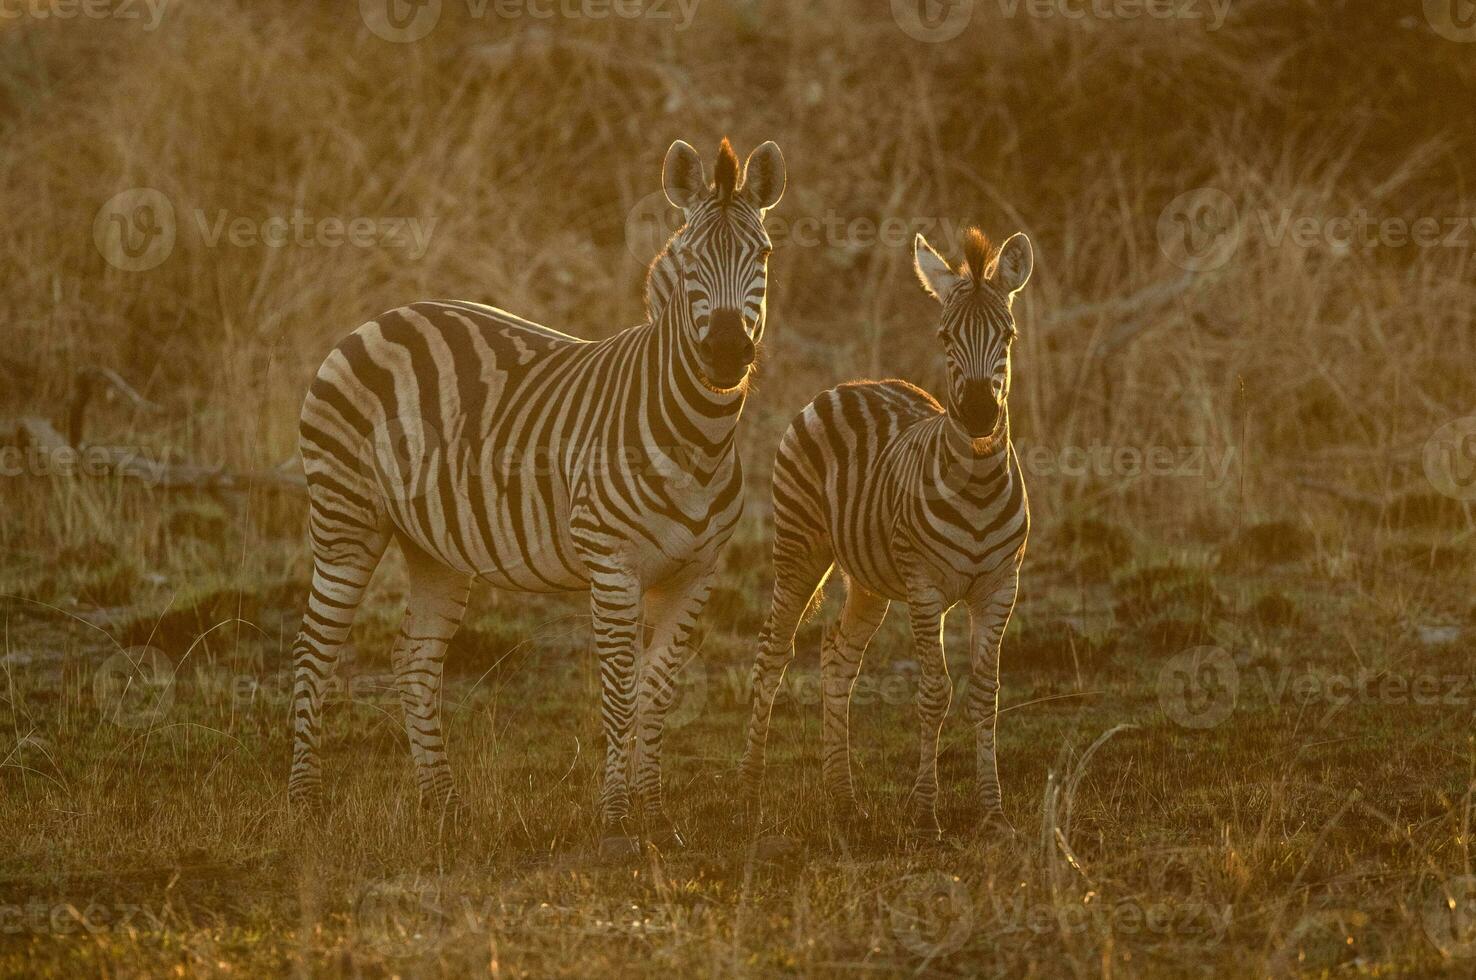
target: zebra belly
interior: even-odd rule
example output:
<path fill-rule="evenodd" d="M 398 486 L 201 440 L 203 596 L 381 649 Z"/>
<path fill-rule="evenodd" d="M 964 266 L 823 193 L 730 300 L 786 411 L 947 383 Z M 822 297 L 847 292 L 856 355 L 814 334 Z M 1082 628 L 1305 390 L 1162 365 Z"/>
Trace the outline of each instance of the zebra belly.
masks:
<path fill-rule="evenodd" d="M 635 570 L 642 582 L 654 585 L 701 568 L 710 568 L 716 565 L 719 552 L 728 539 L 741 509 L 741 500 L 717 513 L 710 513 L 697 529 L 672 521 L 660 521 L 652 528 L 654 541 L 646 543 L 635 557 Z"/>
<path fill-rule="evenodd" d="M 1022 499 L 1019 507 L 1011 509 L 1013 528 L 978 543 L 961 530 L 952 547 L 940 549 L 936 541 L 929 546 L 922 544 L 923 538 L 905 519 L 887 524 L 885 518 L 863 519 L 850 525 L 851 531 L 841 535 L 832 523 L 832 538 L 837 566 L 850 578 L 872 592 L 895 601 L 909 600 L 909 581 L 929 585 L 949 606 L 988 588 L 1012 567 L 1014 558 L 1026 541 L 1027 513 Z M 973 526 L 984 527 L 1004 516 L 999 508 L 971 514 Z"/>
<path fill-rule="evenodd" d="M 893 552 L 890 529 L 881 519 L 862 520 L 857 529 L 846 533 L 832 524 L 831 535 L 836 565 L 846 576 L 869 591 L 895 601 L 907 601 L 906 583 Z"/>
<path fill-rule="evenodd" d="M 702 485 L 678 489 L 664 479 L 638 480 L 643 490 L 637 495 L 648 502 L 660 499 L 662 509 L 643 512 L 638 526 L 627 521 L 625 506 L 610 508 L 600 502 L 614 497 L 613 488 L 581 484 L 574 506 L 575 523 L 598 526 L 601 531 L 580 531 L 580 544 L 600 557 L 599 564 L 613 564 L 626 570 L 646 589 L 699 570 L 715 567 L 719 551 L 729 537 L 742 509 L 742 484 L 735 458 L 724 476 Z"/>
<path fill-rule="evenodd" d="M 402 468 L 397 478 L 377 481 L 397 533 L 439 562 L 504 589 L 540 593 L 579 591 L 588 588 L 588 575 L 577 557 L 569 530 L 569 499 L 551 474 L 528 469 L 513 470 L 491 458 L 447 452 L 433 445 L 423 449 L 412 441 L 400 448 L 396 464 Z"/>

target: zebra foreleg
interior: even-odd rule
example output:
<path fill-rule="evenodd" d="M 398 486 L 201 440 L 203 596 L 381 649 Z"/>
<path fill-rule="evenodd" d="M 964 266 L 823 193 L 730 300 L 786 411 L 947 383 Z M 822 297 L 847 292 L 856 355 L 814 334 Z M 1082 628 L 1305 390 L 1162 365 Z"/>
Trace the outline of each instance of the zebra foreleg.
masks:
<path fill-rule="evenodd" d="M 1015 602 L 1018 580 L 1012 575 L 1007 584 L 983 596 L 969 606 L 971 621 L 971 675 L 968 689 L 967 716 L 975 734 L 977 780 L 986 822 L 1000 826 L 1008 832 L 1014 832 L 1004 814 L 996 758 L 996 734 L 998 707 L 1000 643 Z"/>
<path fill-rule="evenodd" d="M 641 664 L 638 683 L 634 766 L 636 795 L 648 835 L 680 845 L 682 841 L 665 809 L 663 789 L 661 746 L 667 715 L 678 691 L 680 670 L 700 669 L 700 665 L 689 665 L 689 644 L 698 618 L 707 601 L 711 586 L 711 573 L 692 575 L 650 590 L 645 595 L 645 616 L 651 632 Z"/>
<path fill-rule="evenodd" d="M 938 788 L 937 763 L 939 738 L 952 694 L 944 652 L 942 630 L 945 606 L 935 591 L 911 591 L 909 598 L 910 618 L 916 653 L 920 668 L 917 702 L 920 746 L 919 767 L 912 795 L 913 827 L 919 835 L 936 838 L 941 834 L 936 811 Z"/>
<path fill-rule="evenodd" d="M 634 576 L 624 573 L 602 570 L 592 579 L 591 604 L 594 636 L 602 684 L 602 723 L 607 745 L 604 780 L 600 801 L 601 819 L 608 840 L 614 840 L 630 813 L 629 772 L 634 724 L 635 698 L 635 651 L 641 616 L 641 590 Z"/>

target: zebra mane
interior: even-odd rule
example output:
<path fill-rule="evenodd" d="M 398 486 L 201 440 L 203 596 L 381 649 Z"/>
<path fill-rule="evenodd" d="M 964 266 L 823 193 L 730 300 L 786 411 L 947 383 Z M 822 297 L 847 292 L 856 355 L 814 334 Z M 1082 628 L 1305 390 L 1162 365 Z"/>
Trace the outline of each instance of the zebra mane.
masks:
<path fill-rule="evenodd" d="M 965 261 L 963 266 L 959 271 L 960 276 L 970 280 L 975 287 L 982 284 L 990 273 L 998 256 L 999 250 L 978 227 L 971 227 L 966 230 L 964 243 Z"/>
<path fill-rule="evenodd" d="M 731 204 L 734 194 L 738 190 L 739 166 L 736 155 L 727 137 L 723 138 L 720 147 L 714 173 L 714 187 L 719 205 L 725 208 Z"/>
<path fill-rule="evenodd" d="M 646 274 L 644 297 L 644 304 L 648 323 L 655 324 L 660 318 L 661 314 L 679 281 L 678 269 L 671 253 L 672 242 L 680 232 L 680 228 L 667 241 L 649 265 Z"/>

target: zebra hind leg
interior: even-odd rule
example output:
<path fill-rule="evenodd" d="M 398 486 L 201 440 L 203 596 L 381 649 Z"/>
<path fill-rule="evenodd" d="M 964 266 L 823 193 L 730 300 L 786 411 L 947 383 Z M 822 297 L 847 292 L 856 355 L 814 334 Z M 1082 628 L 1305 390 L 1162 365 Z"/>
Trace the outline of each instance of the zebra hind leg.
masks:
<path fill-rule="evenodd" d="M 359 528 L 355 534 L 339 525 L 326 532 L 316 520 L 310 525 L 314 547 L 314 569 L 302 626 L 293 647 L 294 677 L 292 704 L 294 743 L 288 795 L 290 805 L 305 812 L 319 812 L 322 806 L 320 747 L 324 697 L 368 584 L 389 540 L 385 528 Z M 331 548 L 320 545 L 331 537 L 335 544 Z"/>
<path fill-rule="evenodd" d="M 811 540 L 803 548 L 793 547 L 776 527 L 775 560 L 775 577 L 770 610 L 760 635 L 758 651 L 751 675 L 751 711 L 745 752 L 740 768 L 740 780 L 751 807 L 759 796 L 766 763 L 767 738 L 773 703 L 785 672 L 794 655 L 794 637 L 805 614 L 814 602 L 831 570 L 833 554 L 827 541 Z"/>
<path fill-rule="evenodd" d="M 415 766 L 422 805 L 441 811 L 454 811 L 458 800 L 446 754 L 441 715 L 443 667 L 446 648 L 462 623 L 469 592 L 471 579 L 411 547 L 406 547 L 409 581 L 409 599 L 393 648 L 392 659 L 409 747 Z"/>
<path fill-rule="evenodd" d="M 633 763 L 635 793 L 647 838 L 665 846 L 682 846 L 683 840 L 666 811 L 663 788 L 662 743 L 670 709 L 681 686 L 680 671 L 702 671 L 702 664 L 686 662 L 691 658 L 690 643 L 697 620 L 707 601 L 711 586 L 711 573 L 705 573 L 646 591 L 644 611 L 650 634 L 638 675 L 635 749 Z M 701 697 L 700 693 L 686 692 L 687 697 Z"/>
<path fill-rule="evenodd" d="M 890 600 L 871 592 L 848 577 L 846 599 L 837 627 L 822 646 L 823 754 L 824 784 L 836 817 L 865 821 L 866 815 L 857 802 L 852 779 L 849 744 L 849 707 L 855 682 L 860 670 L 865 650 L 886 616 Z"/>

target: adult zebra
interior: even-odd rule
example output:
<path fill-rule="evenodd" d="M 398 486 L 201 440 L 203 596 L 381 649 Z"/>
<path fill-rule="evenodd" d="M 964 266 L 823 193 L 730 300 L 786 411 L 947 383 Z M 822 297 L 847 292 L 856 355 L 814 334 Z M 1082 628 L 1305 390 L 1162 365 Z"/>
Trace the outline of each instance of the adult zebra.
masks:
<path fill-rule="evenodd" d="M 783 156 L 772 141 L 755 149 L 743 168 L 724 139 L 709 183 L 697 152 L 683 141 L 674 142 L 665 157 L 662 186 L 686 220 L 653 262 L 647 278 L 648 322 L 599 342 L 585 342 L 490 307 L 464 302 L 421 302 L 393 310 L 358 328 L 327 356 L 306 398 L 301 417 L 301 450 L 309 486 L 313 576 L 304 621 L 295 645 L 294 752 L 288 798 L 311 808 L 321 804 L 319 748 L 323 693 L 372 573 L 392 538 L 408 558 L 410 595 L 392 657 L 422 796 L 441 805 L 456 800 L 439 718 L 443 655 L 462 618 L 473 576 L 505 589 L 536 592 L 589 591 L 601 678 L 606 760 L 600 810 L 607 828 L 629 816 L 631 768 L 643 816 L 658 830 L 670 830 L 662 802 L 660 749 L 664 716 L 721 548 L 740 515 L 742 479 L 733 437 L 764 322 L 769 240 L 763 220 L 786 186 Z M 636 668 L 642 621 L 649 629 L 643 662 Z"/>
<path fill-rule="evenodd" d="M 855 382 L 822 393 L 795 418 L 779 445 L 773 476 L 775 585 L 752 676 L 752 712 L 742 773 L 752 794 L 761 782 L 772 702 L 793 651 L 796 628 L 836 564 L 846 577 L 846 598 L 838 626 L 822 645 L 824 786 L 840 809 L 862 817 L 852 786 L 848 741 L 850 696 L 866 648 L 894 599 L 908 602 L 920 673 L 917 697 L 922 752 L 913 793 L 914 821 L 923 833 L 936 835 L 937 743 L 952 693 L 942 643 L 942 618 L 955 603 L 966 602 L 972 621 L 972 673 L 967 708 L 976 736 L 976 759 L 983 809 L 1005 827 L 995 756 L 999 644 L 1014 602 L 1029 522 L 1025 489 L 1009 433 L 1010 346 L 1016 332 L 1011 303 L 1030 276 L 1034 257 L 1028 238 L 1016 233 L 996 252 L 977 229 L 969 229 L 964 267 L 955 273 L 919 234 L 914 242 L 915 267 L 925 289 L 943 304 L 939 329 L 949 371 L 947 410 L 927 393 L 903 381 Z"/>

